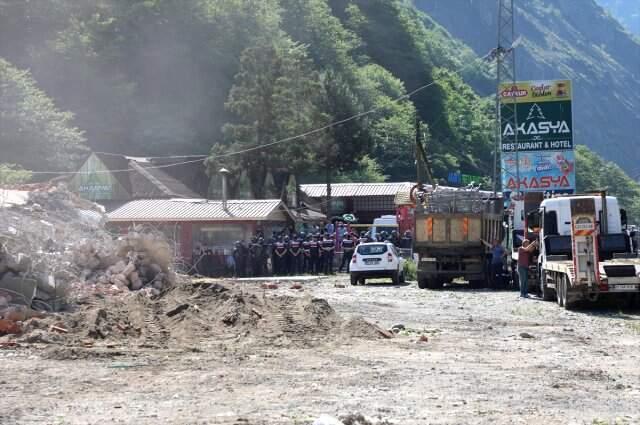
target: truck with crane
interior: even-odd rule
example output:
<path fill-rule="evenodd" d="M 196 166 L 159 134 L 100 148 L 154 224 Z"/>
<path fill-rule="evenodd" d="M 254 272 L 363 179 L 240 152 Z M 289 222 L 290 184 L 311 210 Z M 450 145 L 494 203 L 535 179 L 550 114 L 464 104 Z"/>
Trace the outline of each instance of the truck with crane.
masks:
<path fill-rule="evenodd" d="M 579 195 L 561 196 L 544 199 L 538 208 L 528 213 L 526 217 L 526 232 L 537 232 L 539 240 L 539 251 L 535 265 L 537 269 L 537 281 L 541 297 L 548 301 L 554 300 L 561 306 L 567 309 L 573 308 L 577 302 L 584 300 L 595 301 L 601 297 L 616 294 L 636 297 L 640 290 L 640 259 L 634 251 L 632 241 L 626 229 L 626 212 L 620 208 L 617 198 L 602 193 L 601 195 Z"/>

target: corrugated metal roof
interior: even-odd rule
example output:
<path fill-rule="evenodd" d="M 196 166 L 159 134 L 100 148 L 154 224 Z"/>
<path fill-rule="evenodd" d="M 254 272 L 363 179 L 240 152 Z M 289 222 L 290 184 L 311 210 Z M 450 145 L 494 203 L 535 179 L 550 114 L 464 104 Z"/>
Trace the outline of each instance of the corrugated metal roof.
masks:
<path fill-rule="evenodd" d="M 264 220 L 275 218 L 280 210 L 281 200 L 229 200 L 225 211 L 221 200 L 187 199 L 156 199 L 154 200 L 137 200 L 129 202 L 107 214 L 109 222 L 130 222 L 134 221 L 147 222 L 188 221 L 215 221 Z"/>
<path fill-rule="evenodd" d="M 357 197 L 380 196 L 394 196 L 401 190 L 409 190 L 414 185 L 409 182 L 401 182 L 397 183 L 337 183 L 331 185 L 331 197 Z M 301 186 L 301 190 L 308 196 L 312 198 L 317 198 L 326 197 L 326 184 L 307 184 Z"/>

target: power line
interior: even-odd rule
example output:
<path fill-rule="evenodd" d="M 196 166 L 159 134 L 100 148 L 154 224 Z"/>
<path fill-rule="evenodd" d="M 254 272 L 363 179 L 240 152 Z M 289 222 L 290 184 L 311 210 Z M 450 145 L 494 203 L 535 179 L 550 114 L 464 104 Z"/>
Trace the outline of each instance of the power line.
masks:
<path fill-rule="evenodd" d="M 247 153 L 273 146 L 305 138 L 343 124 L 371 114 L 383 109 L 383 107 L 376 107 L 364 112 L 359 113 L 344 119 L 339 120 L 307 132 L 268 143 L 241 150 L 213 156 L 212 159 L 223 158 Z M 31 174 L 40 175 L 46 174 L 51 175 L 107 174 L 135 171 L 132 167 L 127 169 L 113 170 L 75 171 L 30 171 Z M 189 164 L 205 161 L 209 157 L 204 155 L 185 155 L 183 156 L 155 157 L 146 157 L 155 159 L 166 158 L 179 158 L 200 157 L 197 159 L 168 164 L 144 167 L 146 170 L 155 169 L 160 169 Z M 408 93 L 391 100 L 396 103 L 410 98 L 416 94 L 436 84 L 440 79 L 436 79 L 431 82 L 423 85 Z M 462 72 L 466 69 L 474 66 L 477 61 L 473 61 L 453 72 L 454 75 Z M 478 59 L 482 61 L 491 55 L 491 52 Z M 111 155 L 126 156 L 111 153 L 100 153 L 102 154 Z"/>

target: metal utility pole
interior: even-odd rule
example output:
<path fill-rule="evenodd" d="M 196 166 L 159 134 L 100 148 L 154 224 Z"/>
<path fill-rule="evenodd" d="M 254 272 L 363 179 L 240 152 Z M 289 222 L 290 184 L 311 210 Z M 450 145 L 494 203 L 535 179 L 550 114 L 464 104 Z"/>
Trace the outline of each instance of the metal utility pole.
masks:
<path fill-rule="evenodd" d="M 520 169 L 518 140 L 517 97 L 514 95 L 510 97 L 511 102 L 501 103 L 501 88 L 504 84 L 508 84 L 512 87 L 516 87 L 516 71 L 515 48 L 518 41 L 515 35 L 515 18 L 514 0 L 498 0 L 498 46 L 492 53 L 496 60 L 496 82 L 497 86 L 496 99 L 496 144 L 494 154 L 493 183 L 493 191 L 496 196 L 498 189 L 498 179 L 500 178 L 498 156 L 502 150 L 502 132 L 503 124 L 509 122 L 513 124 L 514 130 L 516 173 L 517 188 L 512 195 L 516 194 L 519 188 L 520 178 Z"/>

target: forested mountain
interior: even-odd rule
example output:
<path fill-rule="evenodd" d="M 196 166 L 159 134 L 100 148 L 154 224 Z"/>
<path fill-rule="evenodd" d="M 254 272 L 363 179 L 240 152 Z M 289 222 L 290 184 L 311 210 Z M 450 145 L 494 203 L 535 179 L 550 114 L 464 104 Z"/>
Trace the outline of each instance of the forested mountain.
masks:
<path fill-rule="evenodd" d="M 516 32 L 522 36 L 522 43 L 517 52 L 517 78 L 521 80 L 568 78 L 574 82 L 574 118 L 577 143 L 584 144 L 608 159 L 616 162 L 632 175 L 640 175 L 640 155 L 638 130 L 640 126 L 640 40 L 634 39 L 607 13 L 592 0 L 528 0 L 517 2 Z M 416 5 L 482 56 L 497 44 L 497 26 L 496 0 L 414 0 Z"/>
<path fill-rule="evenodd" d="M 94 150 L 141 155 L 198 154 L 222 154 L 285 138 L 376 108 L 376 112 L 298 141 L 224 160 L 226 167 L 249 171 L 254 192 L 258 192 L 268 174 L 273 174 L 277 182 L 290 172 L 324 179 L 325 171 L 338 175 L 352 168 L 367 153 L 390 179 L 413 179 L 413 146 L 416 110 L 422 120 L 436 175 L 442 177 L 453 169 L 475 174 L 489 174 L 492 138 L 491 102 L 477 96 L 462 78 L 486 88 L 490 87 L 482 66 L 475 66 L 475 54 L 401 0 L 342 1 L 314 0 L 188 0 L 104 1 L 44 0 L 36 2 L 13 0 L 0 3 L 0 55 L 19 69 L 27 69 L 59 108 L 75 113 L 75 125 L 84 131 L 87 143 Z M 405 93 L 435 80 L 436 84 L 408 99 L 391 102 Z M 466 66 L 460 76 L 451 71 Z"/>
<path fill-rule="evenodd" d="M 626 29 L 637 36 L 640 36 L 640 3 L 636 0 L 596 0 L 600 5 L 612 14 L 612 16 L 618 20 Z"/>
<path fill-rule="evenodd" d="M 485 0 L 415 1 L 428 15 L 414 8 L 411 0 L 45 0 L 39 1 L 7 0 L 0 2 L 0 132 L 1 162 L 15 163 L 33 170 L 74 169 L 85 145 L 93 150 L 134 155 L 211 155 L 206 164 L 213 171 L 223 165 L 233 171 L 232 191 L 249 191 L 256 197 L 279 196 L 280 189 L 294 174 L 298 181 L 415 180 L 413 147 L 419 119 L 434 178 L 443 182 L 450 171 L 490 176 L 494 143 L 493 94 L 495 90 L 491 65 L 479 59 L 495 45 L 494 7 L 480 9 Z M 583 29 L 613 22 L 604 12 L 584 11 L 568 20 L 568 0 L 532 0 L 519 10 L 519 27 L 526 36 L 519 62 L 522 78 L 572 77 L 577 85 L 579 142 L 593 147 L 632 170 L 640 152 L 636 147 L 638 91 L 637 44 L 618 26 L 614 32 L 586 36 Z M 595 169 L 585 170 L 583 185 L 607 182 Z M 614 168 L 584 149 L 580 158 L 610 170 Z M 543 33 L 543 20 L 558 30 L 552 35 Z M 441 23 L 464 41 L 454 39 Z M 595 98 L 599 103 L 583 106 Z M 580 40 L 575 48 L 567 43 Z"/>

